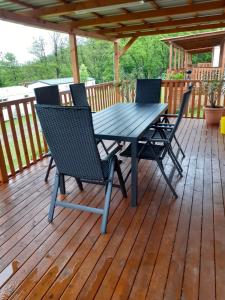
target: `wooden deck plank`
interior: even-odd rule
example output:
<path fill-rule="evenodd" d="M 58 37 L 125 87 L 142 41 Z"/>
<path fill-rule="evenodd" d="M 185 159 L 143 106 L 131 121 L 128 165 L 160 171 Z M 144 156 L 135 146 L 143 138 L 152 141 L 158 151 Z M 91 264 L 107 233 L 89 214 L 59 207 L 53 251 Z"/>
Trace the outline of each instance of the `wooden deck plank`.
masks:
<path fill-rule="evenodd" d="M 186 154 L 182 162 L 184 177 L 179 180 L 175 174 L 174 181 L 179 198 L 174 200 L 159 171 L 153 163 L 142 161 L 139 166 L 140 202 L 137 208 L 130 208 L 129 199 L 122 199 L 120 191 L 113 188 L 113 199 L 111 205 L 108 232 L 105 236 L 100 234 L 100 219 L 97 215 L 57 208 L 53 224 L 48 224 L 47 214 L 54 172 L 46 185 L 43 180 L 48 162 L 46 159 L 27 169 L 9 182 L 0 186 L 1 199 L 0 204 L 0 299 L 80 299 L 154 299 L 205 299 L 223 299 L 225 292 L 225 260 L 224 256 L 225 242 L 225 218 L 224 214 L 225 198 L 225 139 L 220 134 L 217 128 L 206 128 L 204 120 L 184 119 L 179 130 L 179 139 Z M 66 178 L 67 200 L 93 204 L 100 206 L 104 197 L 104 191 L 101 187 L 85 184 L 85 191 L 80 193 L 73 178 Z M 130 161 L 125 159 L 122 165 L 123 172 L 127 173 Z M 171 162 L 165 159 L 166 171 L 171 171 Z M 127 184 L 130 198 L 130 180 Z"/>

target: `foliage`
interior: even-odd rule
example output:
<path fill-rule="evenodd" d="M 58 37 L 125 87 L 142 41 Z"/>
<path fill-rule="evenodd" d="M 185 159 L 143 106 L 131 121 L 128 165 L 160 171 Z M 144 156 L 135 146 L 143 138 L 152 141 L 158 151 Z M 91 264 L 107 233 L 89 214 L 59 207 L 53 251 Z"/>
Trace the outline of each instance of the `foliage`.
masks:
<path fill-rule="evenodd" d="M 213 79 L 209 81 L 207 80 L 203 80 L 201 83 L 201 88 L 203 91 L 203 92 L 207 94 L 210 105 L 211 108 L 215 108 L 218 106 L 216 105 L 218 100 L 221 95 L 221 94 L 225 94 L 224 77 L 216 74 L 215 74 Z"/>
<path fill-rule="evenodd" d="M 168 76 L 168 80 L 184 80 L 185 78 L 185 74 L 182 72 L 178 72 L 180 73 L 170 73 Z"/>
<path fill-rule="evenodd" d="M 54 33 L 49 36 L 49 41 L 44 40 L 42 37 L 38 37 L 34 40 L 30 50 L 34 57 L 34 61 L 29 61 L 21 65 L 17 61 L 15 55 L 10 52 L 0 56 L 0 86 L 10 86 L 30 82 L 36 80 L 63 77 L 68 77 L 72 76 L 69 45 L 68 38 L 58 33 Z M 156 36 L 140 37 L 135 42 L 120 59 L 120 79 L 133 80 L 137 78 L 164 78 L 167 70 L 169 53 L 168 46 L 160 40 L 166 35 L 158 35 Z M 96 83 L 105 82 L 114 80 L 113 67 L 113 43 L 99 40 L 89 39 L 78 39 L 78 45 L 79 63 L 81 74 L 81 80 L 83 81 L 88 77 L 95 78 Z M 196 63 L 210 60 L 210 54 L 202 54 L 193 58 L 193 62 Z M 127 43 L 128 39 L 122 39 L 119 46 L 122 47 Z M 181 75 L 177 75 L 172 79 L 182 79 Z M 47 54 L 50 47 L 52 54 Z"/>

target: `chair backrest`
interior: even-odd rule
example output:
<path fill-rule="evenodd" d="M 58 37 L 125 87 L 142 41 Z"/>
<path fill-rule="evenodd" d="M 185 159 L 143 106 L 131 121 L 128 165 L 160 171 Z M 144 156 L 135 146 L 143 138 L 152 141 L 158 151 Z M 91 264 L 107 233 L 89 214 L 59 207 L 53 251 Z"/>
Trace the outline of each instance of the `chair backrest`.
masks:
<path fill-rule="evenodd" d="M 91 111 L 89 107 L 67 107 L 40 105 L 36 105 L 36 109 L 42 129 L 59 172 L 63 174 L 89 180 L 104 180 L 104 178 L 100 156 L 97 147 L 94 134 Z"/>
<path fill-rule="evenodd" d="M 162 80 L 160 79 L 137 79 L 136 88 L 136 95 L 135 102 L 138 103 L 160 103 L 161 88 L 161 84 Z"/>
<path fill-rule="evenodd" d="M 187 91 L 184 92 L 181 103 L 179 113 L 172 131 L 170 137 L 170 141 L 173 138 L 176 132 L 183 117 L 183 116 L 188 108 L 188 104 L 189 104 L 190 97 L 192 90 L 192 86 L 189 86 Z"/>
<path fill-rule="evenodd" d="M 74 106 L 79 107 L 89 106 L 87 98 L 86 90 L 85 85 L 84 83 L 80 83 L 76 84 L 72 84 L 69 86 L 70 88 L 72 98 Z"/>
<path fill-rule="evenodd" d="M 61 104 L 59 90 L 57 85 L 50 85 L 52 86 L 47 86 L 34 89 L 35 96 L 37 104 L 54 105 L 59 105 Z"/>

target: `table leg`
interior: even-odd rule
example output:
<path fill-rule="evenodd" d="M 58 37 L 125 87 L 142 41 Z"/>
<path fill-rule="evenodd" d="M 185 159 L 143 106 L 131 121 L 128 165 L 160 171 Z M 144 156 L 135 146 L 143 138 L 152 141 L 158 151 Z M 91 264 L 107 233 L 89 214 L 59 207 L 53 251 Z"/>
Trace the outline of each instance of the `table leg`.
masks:
<path fill-rule="evenodd" d="M 137 142 L 132 142 L 131 147 L 131 184 L 131 203 L 132 207 L 136 207 L 137 205 L 138 187 L 138 167 L 137 150 Z"/>

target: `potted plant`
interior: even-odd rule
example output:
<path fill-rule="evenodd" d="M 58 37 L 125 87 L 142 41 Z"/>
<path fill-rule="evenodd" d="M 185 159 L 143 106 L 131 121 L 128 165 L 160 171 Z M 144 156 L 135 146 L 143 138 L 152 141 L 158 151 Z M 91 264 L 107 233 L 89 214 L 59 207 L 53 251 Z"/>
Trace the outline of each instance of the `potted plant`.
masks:
<path fill-rule="evenodd" d="M 219 99 L 220 99 L 221 95 L 225 92 L 224 80 L 222 77 L 214 76 L 216 77 L 209 81 L 203 81 L 203 92 L 207 94 L 208 98 L 209 105 L 206 105 L 204 108 L 206 124 L 209 125 L 219 125 L 220 120 L 223 114 L 224 108 L 223 106 L 217 105 Z"/>

